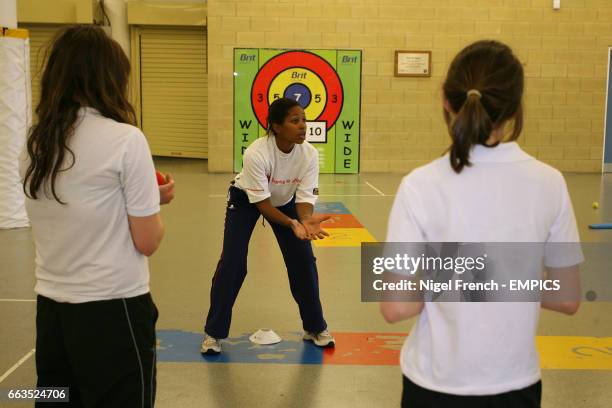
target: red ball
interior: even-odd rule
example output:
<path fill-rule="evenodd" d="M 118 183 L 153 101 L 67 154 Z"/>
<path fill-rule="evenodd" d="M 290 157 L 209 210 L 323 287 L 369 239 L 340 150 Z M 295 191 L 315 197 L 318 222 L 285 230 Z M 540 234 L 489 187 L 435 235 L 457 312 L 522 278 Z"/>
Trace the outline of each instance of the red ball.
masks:
<path fill-rule="evenodd" d="M 162 185 L 166 184 L 166 177 L 161 172 L 157 171 L 156 172 L 156 176 L 158 185 Z"/>

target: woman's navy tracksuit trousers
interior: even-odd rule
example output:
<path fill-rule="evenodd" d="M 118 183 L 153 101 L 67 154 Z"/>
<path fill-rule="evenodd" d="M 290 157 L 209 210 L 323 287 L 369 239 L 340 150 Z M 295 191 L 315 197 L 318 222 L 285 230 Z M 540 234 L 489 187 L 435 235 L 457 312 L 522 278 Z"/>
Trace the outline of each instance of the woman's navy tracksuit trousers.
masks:
<path fill-rule="evenodd" d="M 249 241 L 257 221 L 261 215 L 255 204 L 251 204 L 246 193 L 231 185 L 228 195 L 222 253 L 213 278 L 210 299 L 210 307 L 205 326 L 205 332 L 214 338 L 221 339 L 228 337 L 232 315 L 232 309 L 247 272 L 247 258 Z M 318 333 L 328 328 L 323 316 L 319 294 L 317 266 L 310 241 L 299 240 L 294 234 L 291 228 L 271 223 L 271 226 L 281 250 L 288 273 L 291 292 L 298 305 L 304 331 Z M 295 196 L 289 203 L 276 208 L 291 218 L 297 219 Z"/>

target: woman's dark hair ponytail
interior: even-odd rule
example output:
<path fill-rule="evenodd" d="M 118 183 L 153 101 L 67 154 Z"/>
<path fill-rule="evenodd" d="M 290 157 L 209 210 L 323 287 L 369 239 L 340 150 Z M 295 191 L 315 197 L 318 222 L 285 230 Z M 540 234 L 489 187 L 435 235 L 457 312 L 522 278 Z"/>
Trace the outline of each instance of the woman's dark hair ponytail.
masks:
<path fill-rule="evenodd" d="M 492 132 L 502 126 L 509 120 L 513 120 L 514 128 L 510 140 L 517 140 L 522 129 L 523 118 L 522 113 L 522 97 L 524 82 L 523 67 L 507 45 L 495 41 L 479 41 L 463 49 L 452 62 L 446 79 L 443 86 L 444 95 L 453 114 L 453 118 L 445 109 L 444 114 L 453 145 L 449 148 L 451 166 L 456 173 L 460 173 L 465 166 L 470 166 L 469 155 L 473 146 L 478 144 L 489 147 L 486 143 Z"/>

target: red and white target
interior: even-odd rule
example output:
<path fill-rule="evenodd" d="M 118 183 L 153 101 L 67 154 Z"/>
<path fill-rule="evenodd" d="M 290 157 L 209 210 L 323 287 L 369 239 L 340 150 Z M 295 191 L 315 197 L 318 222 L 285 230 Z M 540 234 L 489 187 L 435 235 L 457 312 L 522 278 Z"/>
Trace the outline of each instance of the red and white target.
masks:
<path fill-rule="evenodd" d="M 306 51 L 287 51 L 272 58 L 263 65 L 254 79 L 251 91 L 251 104 L 258 122 L 265 129 L 267 125 L 268 109 L 270 104 L 276 99 L 283 97 L 294 99 L 303 107 L 309 126 L 307 138 L 312 142 L 326 142 L 326 133 L 336 122 L 342 110 L 343 102 L 343 92 L 342 83 L 335 70 L 324 58 Z"/>

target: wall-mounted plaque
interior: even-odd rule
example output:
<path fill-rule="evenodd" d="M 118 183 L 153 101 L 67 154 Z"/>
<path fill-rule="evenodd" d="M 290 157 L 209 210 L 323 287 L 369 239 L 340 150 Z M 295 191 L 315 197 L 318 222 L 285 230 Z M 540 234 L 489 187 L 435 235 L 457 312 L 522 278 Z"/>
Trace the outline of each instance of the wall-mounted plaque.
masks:
<path fill-rule="evenodd" d="M 397 50 L 395 53 L 395 76 L 400 77 L 404 76 L 409 77 L 431 77 L 431 51 L 411 51 Z"/>

